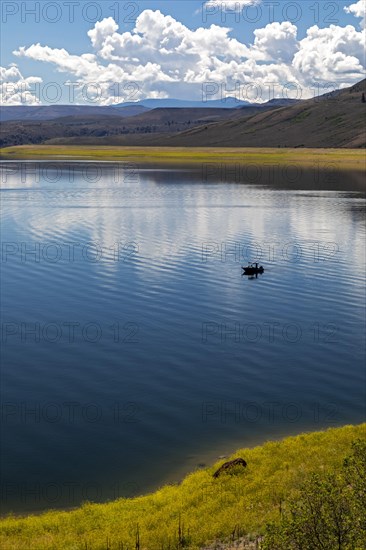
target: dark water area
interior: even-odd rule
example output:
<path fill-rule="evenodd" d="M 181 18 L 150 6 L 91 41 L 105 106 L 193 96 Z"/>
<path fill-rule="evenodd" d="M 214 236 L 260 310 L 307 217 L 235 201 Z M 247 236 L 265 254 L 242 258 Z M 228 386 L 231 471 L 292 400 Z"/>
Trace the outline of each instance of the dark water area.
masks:
<path fill-rule="evenodd" d="M 234 167 L 164 168 L 106 163 L 27 163 L 5 162 L 1 165 L 2 255 L 1 267 L 2 339 L 1 389 L 2 393 L 2 513 L 73 507 L 86 500 L 100 502 L 153 490 L 165 483 L 179 481 L 185 474 L 239 448 L 306 431 L 359 422 L 365 420 L 365 200 L 362 176 L 353 173 L 281 170 L 244 173 Z M 242 266 L 257 260 L 266 270 L 255 279 L 242 276 Z"/>

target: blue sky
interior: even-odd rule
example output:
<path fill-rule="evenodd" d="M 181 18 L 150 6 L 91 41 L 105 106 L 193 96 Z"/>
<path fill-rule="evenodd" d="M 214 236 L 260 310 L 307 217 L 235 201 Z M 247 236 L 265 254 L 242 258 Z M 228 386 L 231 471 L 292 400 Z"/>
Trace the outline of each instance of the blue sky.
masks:
<path fill-rule="evenodd" d="M 69 89 L 64 86 L 66 80 L 80 87 L 86 84 L 103 82 L 103 90 L 93 102 L 107 104 L 112 102 L 110 94 L 114 81 L 120 83 L 134 82 L 140 91 L 134 99 L 149 97 L 190 97 L 197 99 L 201 96 L 203 82 L 214 82 L 220 87 L 218 94 L 226 93 L 220 88 L 234 89 L 254 83 L 264 87 L 265 79 L 278 84 L 293 82 L 305 89 L 305 96 L 310 96 L 310 86 L 321 80 L 341 86 L 349 85 L 363 77 L 365 40 L 362 16 L 366 1 L 303 1 L 291 2 L 280 0 L 225 0 L 221 2 L 163 1 L 124 2 L 113 0 L 95 1 L 42 1 L 13 2 L 2 0 L 2 21 L 1 54 L 2 82 L 22 83 L 22 101 L 47 103 L 47 97 L 42 97 L 34 82 L 38 79 L 41 87 L 50 82 L 56 82 L 63 91 L 59 102 L 68 103 L 70 98 Z M 97 25 L 105 25 L 103 36 L 94 46 L 88 33 Z M 2 93 L 2 103 L 15 104 L 19 94 Z M 59 62 L 59 49 L 66 49 L 69 59 Z M 125 91 L 118 89 L 118 100 L 131 99 Z M 72 99 L 82 104 L 87 101 L 84 94 Z M 95 57 L 87 61 L 78 58 L 87 54 Z M 315 27 L 310 40 L 307 36 L 308 30 Z M 138 44 L 137 36 L 143 36 L 143 43 Z M 222 34 L 219 27 L 231 29 Z M 138 21 L 142 21 L 138 30 L 134 30 Z M 200 28 L 207 29 L 206 34 L 199 33 Z M 162 49 L 166 50 L 162 56 L 157 53 Z M 269 67 L 267 77 L 263 69 Z M 29 94 L 24 93 L 29 83 Z M 123 34 L 130 33 L 131 40 Z M 78 69 L 85 61 L 85 68 Z M 348 14 L 344 9 L 351 6 Z M 111 27 L 112 19 L 116 25 Z"/>

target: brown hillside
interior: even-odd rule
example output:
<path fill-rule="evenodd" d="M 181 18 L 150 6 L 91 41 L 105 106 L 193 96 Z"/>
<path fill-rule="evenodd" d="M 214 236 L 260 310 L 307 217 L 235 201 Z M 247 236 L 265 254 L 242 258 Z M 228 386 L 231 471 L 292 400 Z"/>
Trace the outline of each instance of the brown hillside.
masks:
<path fill-rule="evenodd" d="M 199 127 L 172 137 L 169 142 L 170 145 L 249 147 L 340 147 L 357 148 L 366 146 L 366 103 L 362 103 L 362 93 L 366 93 L 366 79 L 354 86 L 334 93 L 301 102 L 291 106 L 261 113 L 249 118 L 245 117 L 206 126 Z"/>

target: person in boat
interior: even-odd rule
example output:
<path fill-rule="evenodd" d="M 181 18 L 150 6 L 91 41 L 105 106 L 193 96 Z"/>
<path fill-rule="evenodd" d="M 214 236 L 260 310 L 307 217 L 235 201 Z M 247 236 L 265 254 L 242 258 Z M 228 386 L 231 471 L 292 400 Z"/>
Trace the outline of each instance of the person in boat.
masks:
<path fill-rule="evenodd" d="M 258 266 L 258 265 L 257 261 L 256 263 L 248 263 L 248 266 L 244 268 L 243 266 L 244 271 L 248 272 L 248 273 L 252 272 L 253 273 L 262 273 L 264 270 L 263 266 Z"/>

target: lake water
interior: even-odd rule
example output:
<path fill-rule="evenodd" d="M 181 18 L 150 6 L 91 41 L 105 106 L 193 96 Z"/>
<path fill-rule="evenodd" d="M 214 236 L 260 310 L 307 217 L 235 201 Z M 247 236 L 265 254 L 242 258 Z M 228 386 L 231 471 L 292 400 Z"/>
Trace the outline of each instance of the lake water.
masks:
<path fill-rule="evenodd" d="M 2 512 L 23 512 L 76 505 L 85 500 L 99 501 L 145 493 L 167 482 L 178 482 L 185 474 L 239 448 L 303 431 L 365 421 L 365 363 L 364 348 L 365 314 L 365 204 L 361 179 L 353 174 L 252 171 L 244 174 L 228 168 L 164 169 L 107 163 L 3 163 L 2 173 Z M 265 266 L 265 273 L 253 279 L 243 276 L 241 266 L 256 260 Z"/>

